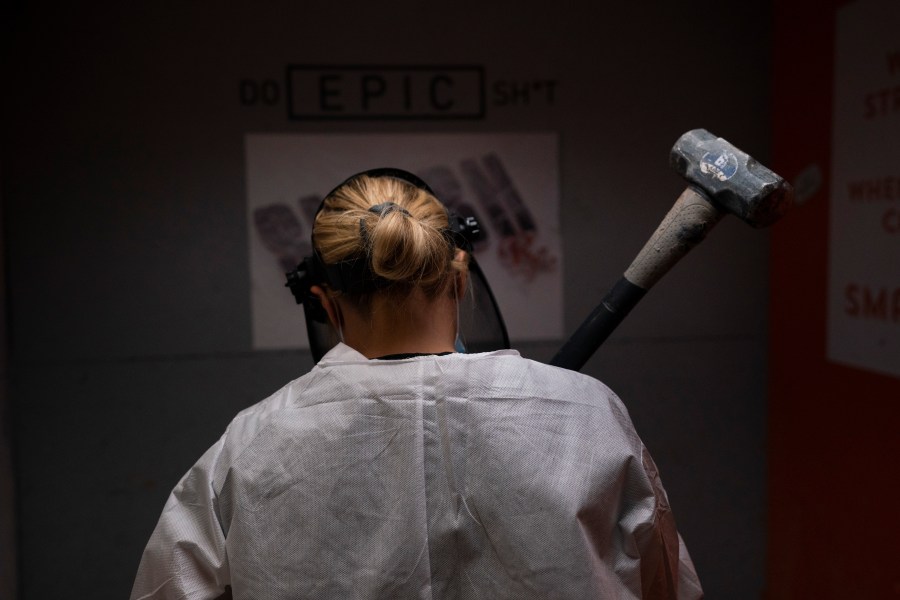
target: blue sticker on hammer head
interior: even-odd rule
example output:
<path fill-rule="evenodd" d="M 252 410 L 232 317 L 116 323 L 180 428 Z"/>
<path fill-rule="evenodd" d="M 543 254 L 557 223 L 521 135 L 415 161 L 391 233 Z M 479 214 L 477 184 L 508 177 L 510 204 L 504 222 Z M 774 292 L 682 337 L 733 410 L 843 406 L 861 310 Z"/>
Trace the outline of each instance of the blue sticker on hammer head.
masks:
<path fill-rule="evenodd" d="M 700 169 L 702 173 L 710 176 L 724 182 L 733 177 L 736 173 L 738 169 L 738 164 L 737 157 L 732 153 L 725 151 L 714 153 L 706 153 L 702 158 L 700 162 Z"/>

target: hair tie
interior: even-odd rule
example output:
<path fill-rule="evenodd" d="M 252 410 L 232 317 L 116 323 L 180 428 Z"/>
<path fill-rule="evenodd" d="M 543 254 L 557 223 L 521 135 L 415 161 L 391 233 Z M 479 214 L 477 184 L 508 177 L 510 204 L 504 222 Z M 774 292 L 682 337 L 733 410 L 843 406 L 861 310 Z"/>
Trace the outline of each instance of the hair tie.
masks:
<path fill-rule="evenodd" d="M 378 214 L 381 218 L 393 211 L 399 211 L 408 216 L 411 216 L 409 212 L 404 208 L 390 201 L 375 205 L 369 208 L 368 211 Z"/>
<path fill-rule="evenodd" d="M 369 207 L 368 211 L 377 214 L 379 217 L 383 217 L 393 211 L 399 211 L 408 216 L 411 216 L 407 210 L 391 201 Z M 364 246 L 368 246 L 370 242 L 364 218 L 361 218 L 359 222 L 360 235 Z"/>

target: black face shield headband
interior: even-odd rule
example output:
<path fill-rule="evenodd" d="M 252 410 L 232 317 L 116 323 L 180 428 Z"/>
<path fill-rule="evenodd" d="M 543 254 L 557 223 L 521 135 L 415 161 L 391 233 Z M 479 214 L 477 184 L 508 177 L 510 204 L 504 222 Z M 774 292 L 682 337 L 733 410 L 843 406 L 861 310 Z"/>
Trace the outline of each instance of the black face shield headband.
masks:
<path fill-rule="evenodd" d="M 373 274 L 368 256 L 352 257 L 331 265 L 325 263 L 315 249 L 312 255 L 307 257 L 292 271 L 288 273 L 286 286 L 290 289 L 297 303 L 303 305 L 312 354 L 316 363 L 338 341 L 328 323 L 327 314 L 318 299 L 311 291 L 311 286 L 327 284 L 331 289 L 351 293 L 364 293 L 380 289 L 390 283 Z M 472 292 L 471 302 L 460 302 L 460 337 L 467 351 L 486 351 L 509 347 L 508 335 L 497 304 L 483 273 L 471 255 L 473 244 L 481 239 L 482 233 L 479 225 L 473 217 L 463 218 L 448 212 L 449 228 L 444 232 L 449 244 L 470 254 L 469 279 Z M 326 195 L 325 200 L 356 178 L 362 176 L 373 178 L 388 177 L 402 180 L 436 197 L 435 193 L 422 179 L 407 171 L 391 168 L 380 168 L 357 173 L 343 182 Z M 371 211 L 383 215 L 392 210 L 405 210 L 389 202 L 370 207 Z M 316 213 L 323 209 L 324 199 Z"/>

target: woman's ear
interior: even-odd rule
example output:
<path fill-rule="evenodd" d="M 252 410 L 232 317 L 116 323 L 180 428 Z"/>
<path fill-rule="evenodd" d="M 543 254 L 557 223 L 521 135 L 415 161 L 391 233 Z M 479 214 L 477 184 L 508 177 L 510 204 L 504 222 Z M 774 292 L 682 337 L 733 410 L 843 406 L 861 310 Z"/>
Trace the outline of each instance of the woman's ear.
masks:
<path fill-rule="evenodd" d="M 461 300 L 464 296 L 467 290 L 469 273 L 467 268 L 457 273 L 454 283 L 455 288 L 454 291 L 456 300 Z M 467 263 L 465 253 L 462 249 L 457 249 L 455 260 Z"/>
<path fill-rule="evenodd" d="M 329 321 L 336 330 L 341 330 L 342 326 L 340 316 L 340 312 L 334 299 L 330 297 L 326 291 L 320 286 L 314 285 L 310 287 L 310 291 L 319 301 L 328 316 Z"/>
<path fill-rule="evenodd" d="M 468 284 L 468 272 L 462 272 L 457 275 L 455 283 L 455 298 L 457 301 L 462 300 L 466 293 Z"/>

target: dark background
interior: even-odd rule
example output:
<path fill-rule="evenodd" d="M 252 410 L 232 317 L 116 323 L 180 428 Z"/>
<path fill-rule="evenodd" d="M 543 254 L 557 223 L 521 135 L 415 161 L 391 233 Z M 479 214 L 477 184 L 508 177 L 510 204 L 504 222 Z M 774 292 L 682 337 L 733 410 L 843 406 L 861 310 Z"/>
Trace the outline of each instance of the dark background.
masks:
<path fill-rule="evenodd" d="M 826 41 L 834 9 L 794 0 L 776 13 L 768 3 L 676 3 L 663 0 L 605 5 L 579 0 L 531 7 L 511 2 L 486 3 L 467 1 L 451 3 L 133 3 L 47 6 L 21 2 L 6 9 L 4 31 L 2 187 L 7 355 L 4 369 L 2 541 L 0 597 L 11 597 L 14 581 L 23 600 L 60 597 L 126 598 L 143 548 L 171 488 L 239 410 L 262 399 L 312 366 L 306 351 L 251 351 L 249 274 L 243 139 L 247 132 L 558 132 L 560 141 L 561 209 L 567 330 L 573 330 L 627 266 L 684 186 L 667 165 L 670 145 L 686 130 L 704 126 L 766 163 L 773 159 L 775 48 L 790 54 L 799 23 Z M 677 519 L 709 598 L 761 598 L 767 586 L 767 460 L 767 399 L 781 392 L 769 382 L 769 273 L 789 248 L 770 249 L 770 234 L 728 218 L 657 286 L 584 370 L 608 383 L 623 399 L 663 475 Z M 484 66 L 487 84 L 555 80 L 554 97 L 498 106 L 489 94 L 484 119 L 452 121 L 372 121 L 332 122 L 288 120 L 285 104 L 245 106 L 240 101 L 240 81 L 284 80 L 287 64 L 459 64 Z M 524 355 L 547 361 L 563 340 L 518 345 Z M 796 569 L 769 582 L 770 597 L 805 597 L 787 594 Z M 831 74 L 827 48 L 818 56 L 818 86 Z M 785 542 L 792 553 L 810 540 L 801 533 Z M 790 483 L 775 490 L 779 504 L 791 501 Z M 801 269 L 825 259 L 816 253 Z"/>

